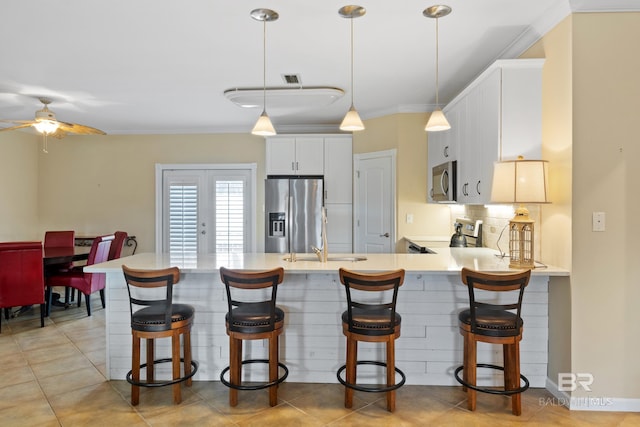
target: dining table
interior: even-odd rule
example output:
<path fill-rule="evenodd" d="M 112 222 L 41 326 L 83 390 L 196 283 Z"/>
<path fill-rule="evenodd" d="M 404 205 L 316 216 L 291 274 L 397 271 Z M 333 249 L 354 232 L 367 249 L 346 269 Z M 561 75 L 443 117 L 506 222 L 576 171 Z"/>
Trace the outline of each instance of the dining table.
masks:
<path fill-rule="evenodd" d="M 45 270 L 49 267 L 62 264 L 67 264 L 71 262 L 87 260 L 90 252 L 90 247 L 84 246 L 75 246 L 73 247 L 51 247 L 43 249 L 43 265 Z"/>

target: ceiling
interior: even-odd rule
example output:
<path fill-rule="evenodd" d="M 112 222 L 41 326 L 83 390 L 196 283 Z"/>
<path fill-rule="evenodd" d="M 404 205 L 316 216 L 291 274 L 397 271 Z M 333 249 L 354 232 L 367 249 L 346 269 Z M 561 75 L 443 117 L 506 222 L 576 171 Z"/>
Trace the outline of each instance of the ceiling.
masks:
<path fill-rule="evenodd" d="M 282 76 L 286 74 L 299 75 L 303 87 L 327 86 L 344 90 L 346 95 L 329 105 L 315 108 L 266 106 L 278 133 L 335 131 L 350 104 L 350 21 L 337 14 L 340 7 L 351 3 L 333 0 L 302 1 L 298 0 L 191 0 L 187 1 L 151 0 L 3 0 L 0 9 L 4 18 L 0 30 L 2 44 L 0 66 L 0 119 L 30 120 L 41 106 L 37 98 L 43 95 L 54 100 L 50 106 L 59 120 L 92 126 L 113 134 L 150 134 L 250 132 L 262 108 L 240 108 L 224 97 L 224 90 L 240 87 L 261 88 L 263 81 L 263 24 L 249 17 L 254 8 L 271 8 L 279 13 L 280 19 L 266 24 L 266 83 L 268 87 L 288 87 Z M 422 10 L 439 2 L 408 0 L 359 0 L 356 4 L 366 7 L 366 15 L 354 21 L 354 103 L 364 120 L 399 112 L 427 112 L 435 105 L 435 20 L 423 17 Z M 497 58 L 514 58 L 572 12 L 640 10 L 639 0 L 446 0 L 453 12 L 440 20 L 440 103 L 444 105 Z"/>

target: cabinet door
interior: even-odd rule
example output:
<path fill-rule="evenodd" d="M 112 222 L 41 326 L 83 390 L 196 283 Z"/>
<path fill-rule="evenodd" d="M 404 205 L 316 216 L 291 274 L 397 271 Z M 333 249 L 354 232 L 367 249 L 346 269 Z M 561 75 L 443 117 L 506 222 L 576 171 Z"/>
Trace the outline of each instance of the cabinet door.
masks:
<path fill-rule="evenodd" d="M 352 203 L 352 180 L 353 174 L 352 170 L 353 166 L 352 141 L 351 137 L 344 137 L 336 138 L 325 138 L 324 143 L 324 175 L 325 203 Z"/>
<path fill-rule="evenodd" d="M 501 70 L 497 69 L 489 75 L 480 87 L 479 98 L 480 107 L 478 117 L 478 131 L 481 136 L 482 145 L 481 150 L 478 154 L 478 159 L 480 166 L 477 179 L 477 203 L 484 204 L 490 203 L 492 182 L 494 163 L 499 160 L 500 144 L 500 128 L 501 124 L 500 120 L 501 102 L 501 78 L 502 74 Z"/>
<path fill-rule="evenodd" d="M 327 218 L 327 237 L 329 253 L 336 252 L 349 253 L 353 252 L 353 242 L 352 233 L 353 231 L 352 204 L 326 204 Z"/>
<path fill-rule="evenodd" d="M 295 140 L 295 165 L 296 175 L 324 175 L 324 138 L 320 137 L 297 137 Z"/>
<path fill-rule="evenodd" d="M 295 174 L 296 148 L 296 140 L 293 138 L 270 138 L 266 139 L 266 171 L 267 175 L 291 175 Z"/>

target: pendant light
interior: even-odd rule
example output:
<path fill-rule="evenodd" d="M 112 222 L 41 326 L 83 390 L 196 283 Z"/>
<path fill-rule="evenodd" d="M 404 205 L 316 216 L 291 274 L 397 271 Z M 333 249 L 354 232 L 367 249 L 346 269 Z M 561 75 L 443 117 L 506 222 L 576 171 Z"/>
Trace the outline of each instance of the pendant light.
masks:
<path fill-rule="evenodd" d="M 354 106 L 354 91 L 353 78 L 354 74 L 353 67 L 354 60 L 353 25 L 353 20 L 366 14 L 366 9 L 360 6 L 354 5 L 348 5 L 339 9 L 340 16 L 351 20 L 351 99 L 351 105 L 349 110 L 346 114 L 340 126 L 340 130 L 347 131 L 360 131 L 365 129 L 364 125 L 357 111 Z"/>
<path fill-rule="evenodd" d="M 263 22 L 263 102 L 263 110 L 254 127 L 251 133 L 255 135 L 264 136 L 271 136 L 277 134 L 266 111 L 266 23 L 277 20 L 279 16 L 278 13 L 270 9 L 259 8 L 252 10 L 250 14 L 253 19 Z"/>
<path fill-rule="evenodd" d="M 427 8 L 423 11 L 423 16 L 430 18 L 435 18 L 436 24 L 436 50 L 435 63 L 436 103 L 436 109 L 432 112 L 425 128 L 426 131 L 441 131 L 450 129 L 451 127 L 448 121 L 439 106 L 439 42 L 438 38 L 439 34 L 438 22 L 439 18 L 446 16 L 452 12 L 451 7 L 444 5 L 435 5 Z"/>

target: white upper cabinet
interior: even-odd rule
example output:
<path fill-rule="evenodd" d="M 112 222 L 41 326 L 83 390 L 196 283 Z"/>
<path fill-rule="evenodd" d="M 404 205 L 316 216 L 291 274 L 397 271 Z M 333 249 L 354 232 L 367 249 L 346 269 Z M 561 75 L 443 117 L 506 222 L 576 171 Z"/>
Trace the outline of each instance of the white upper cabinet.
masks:
<path fill-rule="evenodd" d="M 490 202 L 490 193 L 494 162 L 502 160 L 512 160 L 521 155 L 526 159 L 540 159 L 542 150 L 542 73 L 543 59 L 497 60 L 443 109 L 452 127 L 449 131 L 428 135 L 428 174 L 430 178 L 432 167 L 445 161 L 457 159 L 457 202 L 468 204 L 485 204 Z M 442 143 L 449 147 L 449 159 L 444 158 L 437 153 L 442 153 Z M 452 146 L 455 152 L 451 152 Z"/>
<path fill-rule="evenodd" d="M 319 176 L 324 174 L 324 137 L 287 137 L 270 137 L 266 139 L 266 171 L 267 175 L 317 175 Z"/>

